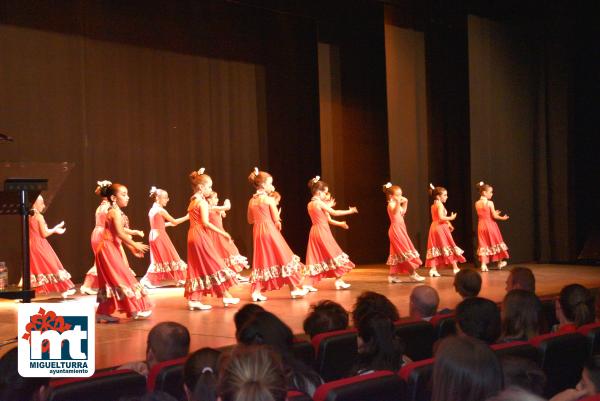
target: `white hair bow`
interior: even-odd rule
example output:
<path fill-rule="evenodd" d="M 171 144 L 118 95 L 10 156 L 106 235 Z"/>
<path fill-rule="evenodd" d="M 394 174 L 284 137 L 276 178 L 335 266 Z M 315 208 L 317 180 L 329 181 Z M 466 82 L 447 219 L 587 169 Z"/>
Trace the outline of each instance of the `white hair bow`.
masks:
<path fill-rule="evenodd" d="M 433 184 L 431 183 L 430 182 L 429 187 L 433 190 L 435 190 L 435 188 Z"/>
<path fill-rule="evenodd" d="M 254 167 L 254 173 L 257 177 L 259 175 L 259 171 L 258 167 Z"/>
<path fill-rule="evenodd" d="M 393 185 L 392 184 L 391 182 L 387 182 L 384 186 L 387 190 L 389 188 Z"/>
<path fill-rule="evenodd" d="M 206 168 L 202 167 L 198 170 L 198 174 L 200 174 L 200 175 L 204 174 L 205 170 L 205 169 Z"/>
<path fill-rule="evenodd" d="M 112 182 L 107 180 L 102 180 L 104 181 L 97 181 L 97 185 L 101 188 L 103 188 L 108 187 L 112 185 Z"/>
<path fill-rule="evenodd" d="M 318 175 L 314 177 L 312 181 L 315 183 L 317 183 L 320 179 L 320 175 L 319 177 Z"/>

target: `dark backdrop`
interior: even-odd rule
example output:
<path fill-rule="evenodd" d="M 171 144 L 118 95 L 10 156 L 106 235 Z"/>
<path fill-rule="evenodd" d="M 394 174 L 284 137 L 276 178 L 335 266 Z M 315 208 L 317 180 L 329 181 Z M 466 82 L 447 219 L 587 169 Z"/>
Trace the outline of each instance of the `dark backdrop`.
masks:
<path fill-rule="evenodd" d="M 535 86 L 534 142 L 527 151 L 534 162 L 532 178 L 532 247 L 526 252 L 538 260 L 573 261 L 589 236 L 600 226 L 595 204 L 598 197 L 598 58 L 598 25 L 592 20 L 594 5 L 584 2 L 575 6 L 566 1 L 552 7 L 541 7 L 538 2 L 467 1 L 458 6 L 446 2 L 409 0 L 319 1 L 136 1 L 59 1 L 3 0 L 0 5 L 0 131 L 15 137 L 16 143 L 0 145 L 0 160 L 74 162 L 76 166 L 45 216 L 51 224 L 65 219 L 69 228 L 65 236 L 52 238 L 53 246 L 75 278 L 80 280 L 92 261 L 89 240 L 97 198 L 92 193 L 96 179 L 120 180 L 129 186 L 133 201 L 127 211 L 135 227 L 147 228 L 147 190 L 151 184 L 165 187 L 172 194 L 169 209 L 177 216 L 184 211 L 190 193 L 186 174 L 204 165 L 214 178 L 216 190 L 235 204 L 225 223 L 242 251 L 250 256 L 250 228 L 244 221 L 246 202 L 252 191 L 245 178 L 254 164 L 272 172 L 283 198 L 285 235 L 296 252 L 303 257 L 308 229 L 306 180 L 321 171 L 317 46 L 320 41 L 335 47 L 338 57 L 337 78 L 341 115 L 336 123 L 343 142 L 336 144 L 336 180 L 345 195 L 340 204 L 357 204 L 362 213 L 350 220 L 352 230 L 343 237 L 346 250 L 357 263 L 383 262 L 387 255 L 387 218 L 379 187 L 389 178 L 389 158 L 395 151 L 388 148 L 384 21 L 386 14 L 393 24 L 424 32 L 428 166 L 430 180 L 450 189 L 449 210 L 460 212 L 455 235 L 472 260 L 473 218 L 473 175 L 495 169 L 494 158 L 502 156 L 504 165 L 515 154 L 492 152 L 491 165 L 478 162 L 473 147 L 482 138 L 480 128 L 495 129 L 473 105 L 472 91 L 495 76 L 486 70 L 469 71 L 475 56 L 469 47 L 469 15 L 478 15 L 504 29 L 525 29 L 530 36 L 521 57 L 505 59 L 506 64 L 529 65 L 533 53 L 538 72 L 526 85 Z M 14 283 L 18 258 L 17 224 L 13 218 L 1 217 L 0 260 L 8 260 Z M 519 170 L 507 168 L 499 184 L 503 197 L 518 189 Z M 185 227 L 170 231 L 177 248 L 185 255 Z M 148 262 L 136 260 L 133 267 L 142 274 Z M 510 120 L 523 111 L 514 108 L 503 114 Z"/>

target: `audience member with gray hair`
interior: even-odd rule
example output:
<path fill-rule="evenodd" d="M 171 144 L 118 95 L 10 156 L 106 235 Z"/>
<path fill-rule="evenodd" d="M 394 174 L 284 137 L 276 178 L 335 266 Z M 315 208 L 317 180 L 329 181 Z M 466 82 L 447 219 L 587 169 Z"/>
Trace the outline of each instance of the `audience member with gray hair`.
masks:
<path fill-rule="evenodd" d="M 146 361 L 128 363 L 119 367 L 119 369 L 130 369 L 135 371 L 146 377 L 155 364 L 162 362 L 187 356 L 190 348 L 190 335 L 188 329 L 184 326 L 175 322 L 166 321 L 156 324 L 150 331 L 147 338 Z"/>
<path fill-rule="evenodd" d="M 411 318 L 429 321 L 437 312 L 440 300 L 437 291 L 429 285 L 421 285 L 414 288 L 413 289 L 410 295 L 409 308 L 409 315 Z"/>

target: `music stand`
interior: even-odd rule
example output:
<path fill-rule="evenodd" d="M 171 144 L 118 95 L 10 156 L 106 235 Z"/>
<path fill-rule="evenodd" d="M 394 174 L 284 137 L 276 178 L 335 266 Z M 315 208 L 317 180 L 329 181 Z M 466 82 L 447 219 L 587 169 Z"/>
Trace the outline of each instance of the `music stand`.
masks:
<path fill-rule="evenodd" d="M 21 240 L 23 289 L 19 290 L 0 291 L 0 298 L 21 299 L 25 302 L 30 302 L 35 296 L 35 291 L 31 290 L 30 283 L 29 223 L 29 213 L 32 204 L 41 192 L 45 191 L 45 202 L 48 207 L 54 196 L 64 181 L 73 164 L 69 163 L 48 163 L 2 162 L 0 172 L 0 182 L 4 182 L 3 191 L 0 191 L 0 215 L 21 215 Z M 42 176 L 49 178 L 34 178 Z"/>

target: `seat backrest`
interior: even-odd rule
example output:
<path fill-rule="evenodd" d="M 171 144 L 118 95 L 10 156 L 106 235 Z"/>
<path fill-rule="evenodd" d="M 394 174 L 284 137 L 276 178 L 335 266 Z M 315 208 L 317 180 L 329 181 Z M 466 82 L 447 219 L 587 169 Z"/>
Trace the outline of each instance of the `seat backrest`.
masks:
<path fill-rule="evenodd" d="M 588 357 L 596 354 L 600 354 L 600 323 L 592 323 L 590 324 L 584 325 L 578 328 L 577 332 L 583 335 L 587 338 L 588 346 Z"/>
<path fill-rule="evenodd" d="M 314 349 L 311 343 L 304 340 L 294 339 L 294 342 L 292 346 L 292 352 L 294 357 L 298 360 L 302 362 L 309 367 L 313 367 L 314 363 Z"/>
<path fill-rule="evenodd" d="M 185 397 L 183 386 L 183 370 L 187 357 L 183 357 L 177 359 L 161 362 L 153 366 L 148 375 L 147 384 L 147 388 L 149 392 L 156 391 L 160 391 L 168 393 L 178 399 L 184 399 Z"/>
<path fill-rule="evenodd" d="M 539 361 L 538 352 L 537 348 L 532 345 L 526 341 L 517 341 L 513 342 L 499 344 L 494 344 L 490 346 L 499 359 L 506 356 L 511 356 L 515 357 L 524 358 L 532 361 L 539 365 Z"/>
<path fill-rule="evenodd" d="M 347 376 L 351 373 L 351 369 L 356 365 L 357 357 L 357 331 L 354 329 L 348 329 L 319 334 L 311 340 L 315 353 L 315 368 L 325 382 L 339 379 Z"/>
<path fill-rule="evenodd" d="M 302 392 L 294 390 L 289 390 L 286 397 L 286 401 L 312 401 L 313 399 L 308 395 Z"/>
<path fill-rule="evenodd" d="M 395 329 L 396 333 L 403 341 L 405 345 L 405 353 L 411 360 L 416 361 L 426 359 L 432 357 L 432 349 L 434 341 L 434 329 L 432 324 L 426 321 L 418 320 L 420 321 L 398 322 L 395 323 Z"/>
<path fill-rule="evenodd" d="M 407 401 L 430 401 L 432 388 L 431 383 L 433 372 L 434 358 L 423 360 L 406 364 L 400 369 L 399 376 L 404 384 L 404 399 Z"/>
<path fill-rule="evenodd" d="M 456 333 L 455 322 L 455 313 L 450 314 L 436 315 L 432 317 L 431 321 L 430 321 L 434 328 L 435 340 L 443 339 L 447 336 L 452 335 Z"/>
<path fill-rule="evenodd" d="M 119 370 L 105 371 L 95 374 L 88 378 L 70 378 L 54 380 L 50 381 L 50 393 L 48 397 L 48 401 L 104 401 L 110 399 L 118 399 L 121 397 L 133 397 L 145 395 L 146 389 L 146 378 L 136 372 L 126 369 Z"/>
<path fill-rule="evenodd" d="M 548 334 L 535 337 L 529 342 L 538 349 L 539 362 L 540 366 L 546 374 L 547 380 L 545 395 L 549 398 L 559 392 L 569 388 L 574 388 L 580 379 L 584 363 L 588 355 L 588 345 L 585 337 L 578 333 L 570 333 L 566 334 Z"/>
<path fill-rule="evenodd" d="M 313 397 L 313 401 L 366 401 L 370 400 L 385 401 L 397 401 L 401 400 L 402 383 L 399 378 L 395 373 L 388 371 L 378 371 L 372 373 L 346 378 L 325 383 L 318 387 Z"/>

